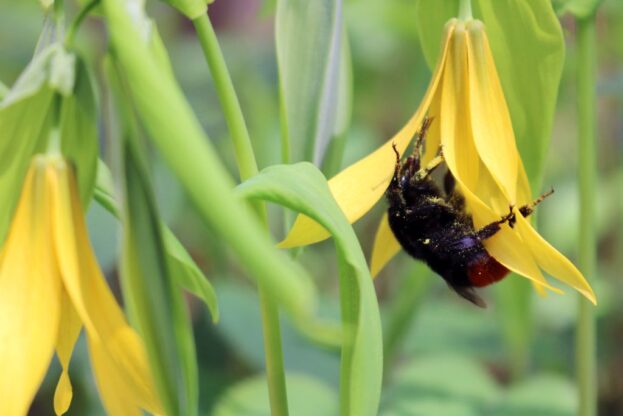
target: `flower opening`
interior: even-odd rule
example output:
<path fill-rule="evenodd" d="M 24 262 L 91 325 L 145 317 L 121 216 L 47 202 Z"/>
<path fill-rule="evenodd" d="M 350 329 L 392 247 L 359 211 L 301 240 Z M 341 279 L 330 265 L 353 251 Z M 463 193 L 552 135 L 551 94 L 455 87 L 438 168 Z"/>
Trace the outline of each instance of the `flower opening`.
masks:
<path fill-rule="evenodd" d="M 19 416 L 26 414 L 47 370 L 55 350 L 63 369 L 55 391 L 54 408 L 57 415 L 68 411 L 72 397 L 72 389 L 68 373 L 69 364 L 73 348 L 84 325 L 94 374 L 105 407 L 110 414 L 136 414 L 142 409 L 155 413 L 161 413 L 161 408 L 156 396 L 142 341 L 134 330 L 128 325 L 121 309 L 116 302 L 98 266 L 89 242 L 73 170 L 60 155 L 39 155 L 34 158 L 25 179 L 9 232 L 0 252 L 0 366 L 0 415 Z"/>

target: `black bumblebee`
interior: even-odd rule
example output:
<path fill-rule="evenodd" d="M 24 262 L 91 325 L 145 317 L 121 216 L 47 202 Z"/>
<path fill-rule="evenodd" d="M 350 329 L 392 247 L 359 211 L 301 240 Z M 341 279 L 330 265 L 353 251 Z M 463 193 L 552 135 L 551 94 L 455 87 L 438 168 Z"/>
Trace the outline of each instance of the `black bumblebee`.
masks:
<path fill-rule="evenodd" d="M 486 286 L 502 279 L 509 273 L 508 269 L 492 257 L 485 249 L 483 241 L 495 235 L 501 228 L 501 224 L 508 223 L 512 228 L 516 220 L 512 205 L 508 214 L 476 231 L 471 216 L 466 211 L 464 198 L 455 187 L 455 179 L 449 171 L 444 175 L 443 192 L 429 175 L 444 162 L 441 150 L 423 169 L 420 164 L 426 133 L 433 119 L 426 117 L 417 136 L 412 155 L 402 164 L 395 146 L 396 162 L 394 174 L 386 193 L 389 204 L 388 214 L 389 224 L 396 238 L 406 252 L 415 258 L 425 261 L 431 269 L 443 277 L 447 284 L 461 296 L 480 307 L 486 307 L 485 302 L 475 293 L 474 288 Z M 534 207 L 554 191 L 550 190 L 531 204 L 519 208 L 519 213 L 526 218 L 531 213 Z"/>

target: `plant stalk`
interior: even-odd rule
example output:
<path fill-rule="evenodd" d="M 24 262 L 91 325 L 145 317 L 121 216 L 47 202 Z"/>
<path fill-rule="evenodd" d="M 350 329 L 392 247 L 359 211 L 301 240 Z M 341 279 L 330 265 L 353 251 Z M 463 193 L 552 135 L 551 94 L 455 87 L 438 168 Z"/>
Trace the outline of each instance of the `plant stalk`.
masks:
<path fill-rule="evenodd" d="M 596 50 L 595 15 L 589 17 L 577 20 L 577 47 L 578 51 L 577 74 L 578 123 L 579 143 L 579 184 L 580 206 L 579 243 L 579 267 L 589 281 L 594 281 L 596 270 L 595 191 L 597 174 L 596 167 Z M 577 322 L 576 347 L 576 364 L 579 405 L 578 416 L 595 416 L 597 412 L 596 339 L 595 321 L 593 305 L 580 294 Z"/>
<path fill-rule="evenodd" d="M 472 18 L 472 9 L 471 0 L 460 0 L 459 9 L 459 19 L 464 20 L 462 21 L 471 20 Z"/>
<path fill-rule="evenodd" d="M 230 132 L 241 181 L 248 179 L 258 173 L 258 169 L 248 129 L 228 70 L 214 30 L 207 14 L 192 20 L 214 81 L 215 88 Z M 272 416 L 288 416 L 288 408 L 278 307 L 268 295 L 266 290 L 260 282 L 258 290 L 263 330 L 266 368 Z M 265 207 L 262 202 L 254 203 L 254 208 L 268 233 L 268 223 Z"/>

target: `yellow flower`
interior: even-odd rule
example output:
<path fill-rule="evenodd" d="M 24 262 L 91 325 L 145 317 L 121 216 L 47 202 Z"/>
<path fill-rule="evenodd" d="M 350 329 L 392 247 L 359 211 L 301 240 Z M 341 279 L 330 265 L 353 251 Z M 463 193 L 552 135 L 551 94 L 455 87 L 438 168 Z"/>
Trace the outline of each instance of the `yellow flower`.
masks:
<path fill-rule="evenodd" d="M 89 242 L 72 169 L 61 156 L 38 155 L 31 163 L 7 238 L 0 252 L 0 413 L 4 416 L 21 416 L 26 414 L 42 380 L 55 350 L 63 369 L 55 392 L 54 407 L 57 414 L 66 413 L 72 398 L 72 388 L 67 372 L 72 351 L 81 329 L 84 324 L 93 369 L 102 400 L 108 412 L 114 415 L 139 414 L 141 408 L 153 413 L 161 413 L 160 403 L 156 397 L 142 341 L 134 330 L 129 327 L 98 266 Z"/>
<path fill-rule="evenodd" d="M 463 193 L 477 229 L 507 214 L 509 205 L 519 207 L 532 201 L 528 180 L 516 146 L 511 120 L 490 49 L 483 23 L 477 20 L 461 21 L 454 19 L 446 24 L 444 46 L 431 81 L 418 110 L 398 133 L 374 152 L 350 166 L 329 180 L 329 186 L 339 205 L 351 223 L 363 216 L 384 194 L 392 175 L 395 161 L 392 144 L 403 154 L 427 114 L 435 118 L 427 135 L 427 146 L 423 164 L 432 159 L 441 143 L 447 165 Z M 524 217 L 515 210 L 518 220 L 513 229 L 506 225 L 493 237 L 484 242 L 487 251 L 497 260 L 509 269 L 531 280 L 540 292 L 545 288 L 559 292 L 544 279 L 541 269 L 577 290 L 594 303 L 595 299 L 592 289 L 574 265 L 541 237 Z M 389 228 L 386 215 L 378 228 L 371 260 L 371 271 L 374 276 L 401 249 Z M 300 215 L 286 238 L 279 245 L 284 248 L 300 246 L 320 241 L 328 237 L 328 233 L 320 226 L 307 217 Z"/>

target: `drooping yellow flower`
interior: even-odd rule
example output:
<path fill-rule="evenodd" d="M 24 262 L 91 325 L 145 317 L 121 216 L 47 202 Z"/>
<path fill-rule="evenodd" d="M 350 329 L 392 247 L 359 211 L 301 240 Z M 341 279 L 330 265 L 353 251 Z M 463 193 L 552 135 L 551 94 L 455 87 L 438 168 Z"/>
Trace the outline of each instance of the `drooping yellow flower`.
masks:
<path fill-rule="evenodd" d="M 60 155 L 39 155 L 34 158 L 27 174 L 9 232 L 0 253 L 0 414 L 4 416 L 25 416 L 55 352 L 63 368 L 55 393 L 54 406 L 56 414 L 66 413 L 72 398 L 72 389 L 68 374 L 68 367 L 74 345 L 84 325 L 94 374 L 105 407 L 110 415 L 137 415 L 142 408 L 152 413 L 162 413 L 156 396 L 142 341 L 137 334 L 127 323 L 122 311 L 112 295 L 98 266 L 89 242 L 73 170 Z"/>
<path fill-rule="evenodd" d="M 485 248 L 493 257 L 510 270 L 530 279 L 540 291 L 544 288 L 560 292 L 546 281 L 541 270 L 574 288 L 595 303 L 593 291 L 577 268 L 539 235 L 517 208 L 532 201 L 528 179 L 517 149 L 509 113 L 490 49 L 483 23 L 477 20 L 462 21 L 453 19 L 446 24 L 444 45 L 431 81 L 418 110 L 398 133 L 374 152 L 350 166 L 329 180 L 329 186 L 339 205 L 351 223 L 357 221 L 383 196 L 392 176 L 395 160 L 392 144 L 403 154 L 427 114 L 435 118 L 428 133 L 424 164 L 433 157 L 441 144 L 447 165 L 465 196 L 476 229 L 497 220 L 507 213 L 510 205 L 515 207 L 517 222 L 513 229 L 506 225 L 493 237 L 484 242 Z M 385 215 L 378 229 L 371 260 L 371 269 L 374 276 L 400 250 L 400 246 L 393 236 Z M 280 247 L 286 248 L 315 243 L 328 237 L 328 233 L 320 226 L 307 217 L 300 215 Z"/>

